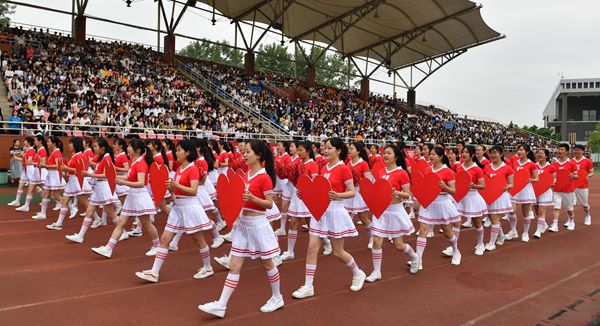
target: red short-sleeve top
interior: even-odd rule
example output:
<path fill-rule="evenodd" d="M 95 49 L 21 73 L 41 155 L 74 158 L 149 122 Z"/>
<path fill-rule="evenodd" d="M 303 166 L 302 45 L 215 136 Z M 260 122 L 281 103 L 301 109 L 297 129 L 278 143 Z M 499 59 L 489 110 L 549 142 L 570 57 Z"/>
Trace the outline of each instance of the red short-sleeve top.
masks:
<path fill-rule="evenodd" d="M 175 181 L 176 181 L 183 186 L 187 187 L 191 187 L 191 184 L 195 182 L 198 183 L 200 175 L 198 169 L 195 164 L 189 164 L 184 168 L 182 166 L 177 169 L 175 176 Z M 177 196 L 184 197 L 193 197 L 193 195 L 190 195 L 178 189 L 174 189 L 173 193 Z"/>
<path fill-rule="evenodd" d="M 266 172 L 264 168 L 255 173 L 257 174 L 251 175 L 250 171 L 244 174 L 243 180 L 246 186 L 247 191 L 251 193 L 256 197 L 264 200 L 266 196 L 272 194 L 273 185 L 270 176 Z M 250 201 L 246 201 L 244 204 L 244 210 L 259 212 L 264 212 L 266 209 Z"/>
<path fill-rule="evenodd" d="M 457 167 L 457 173 L 463 171 L 467 172 L 470 176 L 473 184 L 478 185 L 479 183 L 479 179 L 480 179 L 484 178 L 484 174 L 483 169 L 480 168 L 477 164 L 473 163 L 471 166 L 467 167 L 463 163 Z"/>
<path fill-rule="evenodd" d="M 383 173 L 380 176 L 380 178 L 389 181 L 394 189 L 398 191 L 402 191 L 402 186 L 410 186 L 410 181 L 408 173 L 400 167 L 396 167 L 395 169 L 389 170 L 386 168 L 383 169 Z"/>
<path fill-rule="evenodd" d="M 321 173 L 330 183 L 333 191 L 338 193 L 345 192 L 346 188 L 346 184 L 353 181 L 352 173 L 349 167 L 345 165 L 341 160 L 338 163 L 330 167 L 329 164 L 325 166 L 321 169 Z"/>

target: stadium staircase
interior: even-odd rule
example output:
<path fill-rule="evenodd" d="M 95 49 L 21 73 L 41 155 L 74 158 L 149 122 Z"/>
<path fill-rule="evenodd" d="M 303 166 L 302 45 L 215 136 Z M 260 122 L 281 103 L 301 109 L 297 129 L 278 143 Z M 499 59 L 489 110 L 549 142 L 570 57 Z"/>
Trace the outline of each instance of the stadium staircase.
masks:
<path fill-rule="evenodd" d="M 0 107 L 2 110 L 2 114 L 4 118 L 4 120 L 8 120 L 12 115 L 13 108 L 11 103 L 8 99 L 8 90 L 6 86 L 4 85 L 0 85 Z"/>

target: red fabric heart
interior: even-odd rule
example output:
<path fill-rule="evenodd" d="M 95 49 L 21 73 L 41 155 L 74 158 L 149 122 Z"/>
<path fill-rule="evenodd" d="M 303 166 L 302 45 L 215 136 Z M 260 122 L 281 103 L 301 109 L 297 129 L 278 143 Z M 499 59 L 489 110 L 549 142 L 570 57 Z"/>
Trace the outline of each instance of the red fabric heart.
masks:
<path fill-rule="evenodd" d="M 154 202 L 156 207 L 158 207 L 163 199 L 166 193 L 167 189 L 166 183 L 169 177 L 169 172 L 165 164 L 160 165 L 154 161 L 150 166 L 149 173 L 149 182 L 153 197 Z"/>
<path fill-rule="evenodd" d="M 433 173 L 429 173 L 424 176 L 422 172 L 417 172 L 412 174 L 412 180 L 411 191 L 422 207 L 426 208 L 437 198 L 441 191 L 439 184 L 441 180 L 437 174 Z"/>
<path fill-rule="evenodd" d="M 570 177 L 570 173 L 566 170 L 558 170 L 557 174 L 556 175 L 556 180 L 554 188 L 555 189 L 563 190 L 569 186 L 569 185 L 572 181 Z"/>
<path fill-rule="evenodd" d="M 372 174 L 376 181 L 377 180 L 378 180 L 383 173 L 383 169 L 385 169 L 385 164 L 381 162 L 377 162 L 371 167 L 372 171 Z"/>
<path fill-rule="evenodd" d="M 328 180 L 324 177 L 320 175 L 316 176 L 313 181 L 308 176 L 303 174 L 298 177 L 297 184 L 298 191 L 301 193 L 302 200 L 315 219 L 319 221 L 322 216 L 327 209 L 330 203 L 329 191 L 331 191 L 331 186 Z"/>
<path fill-rule="evenodd" d="M 472 181 L 470 175 L 465 171 L 461 171 L 456 175 L 455 186 L 455 194 L 453 194 L 453 197 L 457 203 L 461 201 L 471 188 L 470 187 Z"/>
<path fill-rule="evenodd" d="M 241 177 L 234 173 L 229 176 L 223 174 L 219 175 L 216 188 L 219 200 L 221 204 L 221 212 L 229 228 L 231 228 L 238 217 L 244 205 L 243 195 L 245 191 L 245 184 Z"/>
<path fill-rule="evenodd" d="M 107 163 L 104 170 L 105 174 L 107 180 L 112 194 L 114 194 L 116 189 L 116 170 L 114 164 L 113 165 L 109 158 L 109 160 L 106 161 Z"/>
<path fill-rule="evenodd" d="M 485 184 L 485 188 L 478 190 L 481 195 L 484 199 L 489 206 L 495 201 L 505 192 L 505 188 L 507 184 L 507 182 L 505 178 L 501 176 L 496 176 L 491 178 L 487 175 L 484 176 Z"/>
<path fill-rule="evenodd" d="M 385 211 L 391 203 L 393 190 L 390 182 L 384 179 L 377 179 L 375 183 L 372 183 L 367 177 L 360 180 L 360 194 L 368 207 L 375 217 L 379 218 Z"/>
<path fill-rule="evenodd" d="M 226 173 L 228 178 L 232 178 L 233 175 L 236 175 L 235 169 L 234 171 L 232 168 L 228 168 Z"/>
<path fill-rule="evenodd" d="M 554 177 L 552 174 L 546 173 L 543 173 L 539 174 L 539 181 L 534 183 L 533 182 L 533 187 L 536 198 L 537 197 L 546 192 L 551 187 L 554 182 Z"/>
<path fill-rule="evenodd" d="M 585 183 L 587 179 L 588 174 L 587 171 L 583 170 L 578 170 L 580 171 L 577 171 L 578 178 L 574 180 L 573 181 L 573 185 L 575 188 L 582 187 Z"/>
<path fill-rule="evenodd" d="M 513 186 L 509 191 L 509 193 L 513 196 L 514 196 L 524 189 L 527 185 L 529 181 L 530 176 L 529 171 L 528 171 L 524 169 L 517 171 L 514 176 L 514 179 Z"/>
<path fill-rule="evenodd" d="M 421 172 L 422 174 L 429 166 L 425 160 L 420 159 L 414 162 L 416 163 L 411 167 L 411 173 Z"/>
<path fill-rule="evenodd" d="M 60 158 L 56 160 L 57 165 L 57 169 L 59 176 L 59 180 L 61 180 L 62 182 L 63 176 L 63 169 L 62 171 L 63 160 L 64 159 Z"/>
<path fill-rule="evenodd" d="M 83 189 L 84 178 L 82 174 L 83 171 L 87 169 L 85 169 L 85 164 L 83 160 L 84 159 L 78 158 L 80 159 L 77 159 L 75 168 L 76 172 L 76 176 L 77 178 L 81 189 Z"/>
<path fill-rule="evenodd" d="M 242 169 L 241 168 L 237 168 L 236 171 L 236 172 L 239 176 L 243 178 L 246 172 Z"/>
<path fill-rule="evenodd" d="M 415 164 L 415 160 L 411 157 L 409 156 L 405 156 L 406 160 L 407 168 L 410 167 L 412 172 L 412 168 Z"/>

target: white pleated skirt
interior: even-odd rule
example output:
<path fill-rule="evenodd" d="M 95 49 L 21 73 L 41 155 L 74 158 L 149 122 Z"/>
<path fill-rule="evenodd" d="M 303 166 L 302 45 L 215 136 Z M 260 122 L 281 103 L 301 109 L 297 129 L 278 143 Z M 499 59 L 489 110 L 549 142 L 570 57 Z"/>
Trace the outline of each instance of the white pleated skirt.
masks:
<path fill-rule="evenodd" d="M 287 182 L 282 185 L 282 191 L 283 189 L 282 195 L 282 199 L 287 201 L 291 201 L 292 197 L 296 191 L 297 191 L 295 186 L 288 180 L 286 180 Z"/>
<path fill-rule="evenodd" d="M 369 211 L 369 209 L 363 199 L 359 191 L 359 186 L 355 186 L 355 195 L 353 198 L 347 199 L 345 201 L 345 207 L 347 211 L 351 214 L 356 214 L 362 212 Z"/>
<path fill-rule="evenodd" d="M 415 230 L 410 218 L 404 208 L 402 203 L 390 205 L 379 218 L 373 217 L 370 230 L 372 235 L 383 238 L 394 238 L 411 235 Z"/>
<path fill-rule="evenodd" d="M 511 198 L 512 202 L 516 203 L 517 204 L 532 204 L 536 203 L 536 199 L 532 184 L 528 183 L 521 191 Z"/>
<path fill-rule="evenodd" d="M 207 177 L 204 184 L 205 189 L 211 199 L 216 199 L 217 195 L 215 185 L 210 179 L 211 178 Z"/>
<path fill-rule="evenodd" d="M 486 202 L 477 190 L 471 189 L 459 203 L 455 204 L 460 215 L 467 217 L 479 217 L 487 215 L 488 209 Z"/>
<path fill-rule="evenodd" d="M 40 170 L 37 166 L 33 165 L 27 165 L 27 169 L 26 167 L 28 179 L 31 184 L 43 184 L 46 179 L 48 173 L 47 169 L 42 168 L 40 174 Z"/>
<path fill-rule="evenodd" d="M 48 170 L 47 172 L 47 176 L 44 182 L 44 189 L 53 190 L 60 190 L 65 188 L 66 187 L 66 183 L 63 178 L 60 178 L 58 171 L 54 170 Z"/>
<path fill-rule="evenodd" d="M 296 218 L 307 218 L 312 216 L 308 209 L 301 199 L 297 196 L 297 192 L 293 192 L 290 204 L 288 208 L 288 216 Z"/>
<path fill-rule="evenodd" d="M 445 225 L 460 221 L 460 215 L 451 199 L 452 196 L 445 194 L 440 194 L 427 208 L 421 207 L 418 220 L 419 222 L 428 224 L 433 225 Z"/>
<path fill-rule="evenodd" d="M 21 170 L 21 172 L 19 182 L 24 183 L 29 183 L 29 178 L 27 172 L 27 168 Z"/>
<path fill-rule="evenodd" d="M 92 189 L 87 181 L 87 178 L 84 177 L 83 188 L 80 187 L 79 182 L 77 176 L 73 175 L 68 175 L 68 180 L 66 185 L 64 191 L 63 195 L 70 197 L 81 195 L 87 195 L 92 193 Z"/>
<path fill-rule="evenodd" d="M 96 185 L 94 188 L 90 197 L 90 204 L 96 206 L 102 206 L 118 202 L 119 200 L 115 194 L 111 193 L 110 187 L 107 180 L 97 180 Z"/>
<path fill-rule="evenodd" d="M 200 231 L 209 230 L 212 228 L 212 224 L 205 212 L 200 205 L 196 196 L 188 196 L 184 197 L 177 197 L 174 205 L 171 210 L 164 230 L 174 233 L 184 232 L 190 234 Z"/>
<path fill-rule="evenodd" d="M 208 173 L 208 178 L 214 186 L 215 185 L 216 185 L 218 180 L 219 172 L 218 170 L 214 169 Z"/>
<path fill-rule="evenodd" d="M 155 215 L 157 214 L 155 206 L 152 200 L 145 187 L 139 188 L 129 188 L 128 193 L 123 204 L 121 211 L 121 216 L 134 216 Z"/>
<path fill-rule="evenodd" d="M 541 194 L 536 199 L 536 205 L 541 206 L 554 206 L 553 194 L 553 190 L 550 188 L 545 192 Z"/>
<path fill-rule="evenodd" d="M 262 259 L 270 259 L 281 254 L 277 239 L 269 222 L 265 215 L 259 216 L 247 216 L 242 214 L 235 223 L 231 234 L 232 240 L 231 255 L 239 257 L 247 257 L 253 259 L 261 258 Z"/>
<path fill-rule="evenodd" d="M 287 179 L 281 179 L 278 177 L 276 177 L 276 184 L 273 190 L 274 193 L 278 195 L 281 195 L 283 191 L 283 187 L 286 182 L 287 184 Z"/>
<path fill-rule="evenodd" d="M 512 204 L 510 198 L 510 196 L 508 192 L 504 192 L 503 194 L 490 205 L 488 205 L 488 214 L 505 214 L 513 212 Z"/>
<path fill-rule="evenodd" d="M 355 237 L 359 235 L 350 216 L 344 206 L 344 201 L 331 201 L 327 209 L 319 221 L 312 217 L 309 224 L 309 234 L 313 236 L 324 238 L 332 237 L 332 238 Z"/>
<path fill-rule="evenodd" d="M 269 222 L 273 222 L 281 219 L 282 217 L 280 212 L 279 209 L 275 203 L 273 203 L 272 208 L 265 211 L 266 216 Z"/>
<path fill-rule="evenodd" d="M 206 189 L 207 188 L 203 185 L 199 185 L 197 191 L 196 197 L 204 210 L 205 211 L 215 210 L 216 208 Z"/>

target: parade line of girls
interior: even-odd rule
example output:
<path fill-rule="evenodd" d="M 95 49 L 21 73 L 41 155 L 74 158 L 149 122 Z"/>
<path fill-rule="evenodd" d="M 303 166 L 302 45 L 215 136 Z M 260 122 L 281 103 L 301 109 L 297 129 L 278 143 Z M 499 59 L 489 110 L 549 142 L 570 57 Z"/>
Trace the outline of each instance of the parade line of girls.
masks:
<path fill-rule="evenodd" d="M 584 225 L 591 225 L 588 179 L 593 175 L 593 164 L 583 156 L 584 147 L 576 145 L 571 159 L 569 144 L 559 144 L 556 160 L 552 163 L 548 149 L 537 149 L 534 153 L 528 145 L 518 145 L 516 156 L 506 161 L 503 147 L 496 145 L 487 150 L 482 146 L 458 144 L 456 148 L 444 149 L 443 144 L 419 144 L 409 159 L 403 143 L 387 144 L 381 151 L 377 145 L 366 146 L 359 141 L 346 145 L 340 138 L 331 138 L 322 143 L 300 142 L 278 142 L 275 155 L 263 140 L 239 141 L 237 153 L 229 142 L 199 139 L 178 141 L 176 145 L 170 141 L 132 139 L 128 142 L 118 138 L 111 146 L 105 139 L 71 138 L 69 142 L 70 160 L 63 159 L 63 145 L 59 137 L 25 137 L 23 151 L 13 151 L 13 160 L 23 165 L 16 198 L 9 205 L 21 212 L 29 212 L 35 191 L 42 193 L 41 210 L 33 219 L 46 219 L 51 198 L 57 202 L 58 219 L 45 227 L 51 230 L 62 230 L 66 216 L 76 217 L 79 205 L 86 209 L 79 232 L 65 236 L 71 241 L 82 244 L 89 229 L 104 226 L 110 218 L 116 225 L 107 243 L 91 250 L 110 259 L 118 242 L 133 236 L 141 236 L 144 228 L 152 244 L 146 256 L 155 256 L 151 269 L 135 273 L 137 277 L 150 282 L 158 282 L 161 268 L 170 250 L 177 250 L 179 238 L 188 233 L 197 245 L 202 262 L 193 277 L 201 280 L 214 274 L 208 245 L 203 231 L 211 231 L 213 238 L 212 248 L 218 248 L 226 238 L 232 243 L 229 255 L 214 259 L 229 270 L 220 298 L 216 301 L 200 305 L 199 310 L 224 318 L 228 302 L 240 280 L 240 274 L 245 258 L 261 259 L 273 293 L 259 311 L 272 312 L 284 306 L 277 266 L 284 260 L 295 260 L 295 246 L 301 226 L 308 229 L 308 248 L 306 258 L 304 283 L 291 296 L 300 299 L 315 295 L 314 279 L 316 275 L 319 250 L 323 246 L 325 256 L 331 254 L 341 261 L 352 274 L 349 290 L 360 291 L 365 282 L 375 282 L 383 277 L 381 270 L 384 240 L 389 239 L 395 248 L 408 256 L 409 271 L 414 274 L 423 269 L 423 254 L 434 227 L 439 224 L 450 245 L 442 252 L 451 258 L 451 265 L 460 265 L 462 255 L 458 245 L 461 226 L 473 226 L 476 231 L 474 254 L 480 256 L 509 240 L 517 239 L 517 209 L 519 205 L 523 221 L 522 242 L 529 242 L 530 220 L 537 218 L 534 238 L 541 238 L 546 231 L 557 232 L 561 208 L 566 209 L 568 218 L 564 226 L 569 230 L 575 230 L 575 206 L 580 203 L 585 213 Z M 227 173 L 230 168 L 243 175 L 246 188 L 242 212 L 227 235 L 219 234 L 225 225 L 220 213 L 215 186 L 218 175 Z M 296 185 L 297 178 L 303 174 L 311 178 L 322 175 L 330 182 L 330 204 L 318 222 L 309 212 Z M 389 182 L 392 188 L 392 201 L 380 217 L 371 214 L 358 189 L 361 179 L 375 180 L 374 175 Z M 411 192 L 411 167 L 409 163 L 425 162 L 424 174 L 437 174 L 441 193 L 426 207 L 422 207 Z M 368 234 L 372 258 L 372 271 L 368 277 L 344 248 L 345 238 L 359 236 L 352 217 L 357 218 Z M 149 185 L 149 170 L 154 163 L 169 168 L 168 192 L 156 208 Z M 478 190 L 486 189 L 485 178 L 504 178 L 506 185 L 501 195 L 488 205 Z M 554 186 L 536 197 L 533 185 L 544 175 L 551 175 L 555 183 L 559 172 L 568 174 L 569 182 Z M 470 177 L 470 190 L 458 203 L 454 200 L 456 174 L 465 171 Z M 512 197 L 509 192 L 514 184 L 514 177 L 522 169 L 528 176 L 527 185 Z M 160 209 L 168 215 L 161 237 L 153 222 Z M 108 185 L 106 169 L 115 165 L 117 190 L 114 194 Z M 277 236 L 287 234 L 287 250 L 281 253 Z M 489 241 L 484 243 L 484 218 L 491 225 Z M 416 249 L 403 240 L 417 232 Z M 505 234 L 500 223 L 507 216 L 511 230 Z M 546 220 L 546 209 L 553 206 L 553 218 L 550 226 Z M 83 179 L 81 184 L 76 174 L 83 162 Z M 127 226 L 133 219 L 135 228 L 127 233 Z M 419 221 L 418 231 L 413 227 L 413 217 Z M 281 218 L 279 229 L 271 224 Z M 574 179 L 587 178 L 575 186 Z M 95 212 L 102 207 L 102 218 Z M 380 166 L 380 171 L 373 171 L 373 166 Z M 59 167 L 67 181 L 60 177 Z M 25 192 L 25 205 L 20 205 Z"/>

